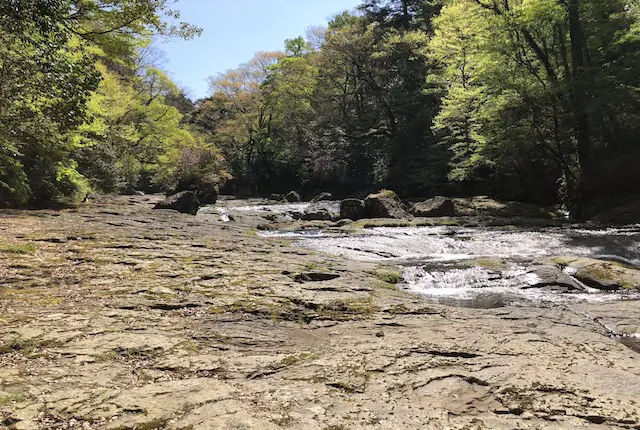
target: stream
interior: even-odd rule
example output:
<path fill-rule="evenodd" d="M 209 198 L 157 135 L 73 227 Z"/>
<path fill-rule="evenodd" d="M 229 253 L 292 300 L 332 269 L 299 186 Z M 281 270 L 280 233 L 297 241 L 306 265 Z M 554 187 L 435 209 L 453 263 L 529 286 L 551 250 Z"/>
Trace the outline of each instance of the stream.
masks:
<path fill-rule="evenodd" d="M 403 274 L 402 287 L 439 303 L 451 305 L 475 307 L 496 307 L 508 305 L 542 305 L 581 301 L 592 302 L 639 299 L 640 295 L 635 293 L 605 292 L 585 287 L 579 293 L 547 286 L 535 288 L 541 281 L 533 267 L 546 257 L 573 256 L 608 259 L 633 267 L 640 267 L 640 226 L 592 230 L 581 228 L 545 228 L 531 229 L 511 227 L 384 227 L 367 229 L 365 234 L 336 236 L 317 234 L 300 236 L 295 245 L 352 259 L 382 262 L 401 266 Z M 271 232 L 265 235 L 279 234 Z"/>
<path fill-rule="evenodd" d="M 350 259 L 376 262 L 397 266 L 402 272 L 401 287 L 440 304 L 480 308 L 489 308 L 505 306 L 548 306 L 579 302 L 603 302 L 640 299 L 640 293 L 596 290 L 580 283 L 581 289 L 574 290 L 542 284 L 543 263 L 548 268 L 552 257 L 564 256 L 597 258 L 614 261 L 629 267 L 640 268 L 640 224 L 617 228 L 588 228 L 568 225 L 563 227 L 544 227 L 530 228 L 509 226 L 491 227 L 436 226 L 430 227 L 379 227 L 365 229 L 355 235 L 327 230 L 270 231 L 258 232 L 262 237 L 281 237 L 295 240 L 294 245 Z M 240 206 L 228 208 L 231 213 L 253 212 L 259 214 L 274 213 L 286 216 L 304 211 L 310 204 L 292 204 Z M 325 202 L 327 208 L 334 212 L 337 202 Z M 569 279 L 572 274 L 567 268 L 565 275 Z"/>

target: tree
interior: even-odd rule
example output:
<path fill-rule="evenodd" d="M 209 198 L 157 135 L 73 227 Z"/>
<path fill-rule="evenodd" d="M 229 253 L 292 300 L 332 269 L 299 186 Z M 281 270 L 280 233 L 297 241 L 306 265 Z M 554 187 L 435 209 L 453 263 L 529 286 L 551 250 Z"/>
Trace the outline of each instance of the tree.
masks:
<path fill-rule="evenodd" d="M 66 2 L 39 2 L 23 0 L 3 3 L 0 9 L 0 19 L 3 23 L 0 36 L 0 123 L 4 124 L 0 132 L 0 205 L 17 205 L 36 200 L 47 200 L 80 191 L 81 181 L 74 162 L 68 158 L 69 150 L 66 133 L 81 123 L 85 117 L 84 106 L 91 92 L 98 83 L 98 76 L 93 69 L 91 59 L 83 49 L 81 43 L 59 25 L 58 21 L 65 10 Z"/>
<path fill-rule="evenodd" d="M 274 52 L 261 52 L 255 55 L 253 59 L 237 68 L 209 79 L 212 96 L 206 106 L 217 110 L 217 123 L 213 125 L 216 133 L 216 140 L 230 165 L 235 178 L 254 184 L 261 177 L 259 171 L 263 166 L 271 136 L 271 125 L 273 117 L 268 106 L 261 86 L 267 81 L 272 66 L 287 55 L 282 52 Z"/>
<path fill-rule="evenodd" d="M 480 0 L 455 0 L 445 8 L 437 22 L 434 52 L 440 55 L 446 71 L 467 69 L 456 81 L 446 81 L 447 92 L 439 122 L 441 130 L 448 131 L 458 118 L 469 123 L 468 131 L 473 131 L 475 148 L 467 152 L 459 152 L 460 145 L 451 148 L 459 153 L 454 170 L 464 177 L 474 176 L 469 169 L 484 159 L 498 175 L 509 175 L 521 182 L 520 199 L 534 193 L 534 184 L 521 184 L 528 179 L 526 173 L 542 169 L 544 179 L 559 179 L 561 194 L 577 216 L 585 202 L 592 201 L 602 195 L 598 183 L 609 175 L 599 170 L 616 151 L 629 151 L 629 146 L 620 138 L 637 133 L 637 127 L 627 122 L 629 109 L 638 102 L 631 88 L 637 84 L 619 74 L 621 64 L 636 69 L 637 36 L 633 30 L 635 20 L 625 1 L 601 0 L 591 2 L 546 0 L 492 2 Z M 455 108 L 465 86 L 479 92 L 472 109 L 462 115 L 455 115 Z M 473 134 L 467 132 L 461 143 Z"/>
<path fill-rule="evenodd" d="M 151 35 L 188 37 L 198 35 L 200 30 L 185 23 L 171 25 L 162 19 L 163 15 L 178 19 L 178 14 L 168 8 L 169 0 L 9 0 L 0 5 L 0 18 L 4 24 L 0 32 L 0 98 L 0 121 L 4 124 L 0 134 L 0 205 L 42 204 L 50 201 L 81 197 L 89 188 L 88 176 L 93 185 L 108 190 L 118 189 L 123 175 L 133 182 L 136 170 L 157 156 L 163 147 L 185 136 L 176 124 L 181 116 L 174 108 L 164 104 L 165 91 L 157 88 L 173 86 L 163 74 L 149 67 L 137 69 L 138 49 L 146 45 Z"/>

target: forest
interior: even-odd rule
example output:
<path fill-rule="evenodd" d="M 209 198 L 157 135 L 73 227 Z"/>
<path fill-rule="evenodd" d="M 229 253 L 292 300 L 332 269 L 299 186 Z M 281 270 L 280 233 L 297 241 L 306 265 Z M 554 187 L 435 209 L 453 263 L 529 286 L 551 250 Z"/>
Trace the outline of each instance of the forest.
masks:
<path fill-rule="evenodd" d="M 462 196 L 485 194 L 499 198 L 550 205 L 560 204 L 578 219 L 619 203 L 638 193 L 640 150 L 640 0 L 364 0 L 356 10 L 335 15 L 326 26 L 310 27 L 304 36 L 294 35 L 283 43 L 282 51 L 257 53 L 237 68 L 209 78 L 210 97 L 193 101 L 158 67 L 153 37 L 197 37 L 202 30 L 182 21 L 168 0 L 4 0 L 0 4 L 0 207 L 32 207 L 78 201 L 89 193 L 173 192 L 191 188 L 203 193 L 233 192 L 250 196 L 297 190 L 307 195 L 326 190 L 343 197 L 386 188 L 404 197 L 441 195 Z"/>

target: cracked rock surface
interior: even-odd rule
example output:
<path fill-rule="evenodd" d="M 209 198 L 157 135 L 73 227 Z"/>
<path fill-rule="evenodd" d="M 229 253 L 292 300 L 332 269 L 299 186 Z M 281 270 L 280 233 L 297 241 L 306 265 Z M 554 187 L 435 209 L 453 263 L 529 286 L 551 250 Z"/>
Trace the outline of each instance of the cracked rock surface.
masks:
<path fill-rule="evenodd" d="M 376 276 L 376 263 L 349 260 L 292 246 L 294 239 L 257 237 L 255 229 L 260 220 L 247 216 L 225 224 L 217 214 L 193 216 L 153 209 L 160 196 L 100 197 L 79 208 L 59 211 L 0 211 L 0 428 L 17 429 L 394 429 L 640 429 L 640 369 L 637 352 L 607 334 L 614 332 L 635 333 L 640 323 L 639 302 L 588 303 L 551 307 L 454 308 L 427 303 L 420 297 L 400 290 Z"/>

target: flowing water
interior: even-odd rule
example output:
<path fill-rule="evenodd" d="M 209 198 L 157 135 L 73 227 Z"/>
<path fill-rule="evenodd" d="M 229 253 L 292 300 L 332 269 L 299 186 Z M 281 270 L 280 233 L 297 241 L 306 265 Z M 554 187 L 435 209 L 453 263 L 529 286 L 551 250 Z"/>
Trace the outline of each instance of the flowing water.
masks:
<path fill-rule="evenodd" d="M 492 307 L 529 304 L 542 305 L 581 301 L 593 302 L 640 298 L 637 294 L 626 294 L 594 290 L 584 286 L 578 293 L 548 286 L 535 288 L 541 281 L 537 274 L 530 270 L 530 266 L 545 257 L 560 256 L 578 256 L 616 260 L 631 266 L 640 267 L 640 226 L 615 229 L 553 228 L 531 229 L 508 227 L 417 227 L 399 228 L 385 227 L 369 229 L 365 234 L 338 236 L 319 236 L 301 239 L 296 245 L 348 258 L 398 264 L 403 270 L 403 287 L 439 303 L 475 307 Z M 491 267 L 499 263 L 503 267 Z"/>
<path fill-rule="evenodd" d="M 583 286 L 578 292 L 548 285 L 540 288 L 541 279 L 532 267 L 549 257 L 568 256 L 599 258 L 617 261 L 628 266 L 640 268 L 640 224 L 621 228 L 592 229 L 574 226 L 541 228 L 499 227 L 472 227 L 446 226 L 424 227 L 383 227 L 367 229 L 358 234 L 343 234 L 321 230 L 297 231 L 268 231 L 258 233 L 265 237 L 282 237 L 296 240 L 295 245 L 351 259 L 397 264 L 403 273 L 402 287 L 436 302 L 450 305 L 488 308 L 509 305 L 527 305 L 544 306 L 575 302 L 596 302 L 640 299 L 640 295 L 636 293 L 604 292 Z M 310 203 L 238 206 L 227 208 L 232 213 L 253 212 L 259 214 L 270 213 L 293 217 L 311 207 Z M 338 209 L 338 202 L 322 202 L 322 206 L 334 213 Z"/>
<path fill-rule="evenodd" d="M 478 227 L 474 228 L 456 227 L 385 227 L 368 229 L 366 234 L 340 237 L 328 237 L 299 244 L 309 248 L 355 259 L 375 261 L 439 261 L 444 262 L 484 257 L 523 258 L 564 255 L 611 258 L 636 266 L 640 266 L 640 227 L 635 226 L 626 228 L 599 230 L 564 228 L 541 228 L 534 230 L 510 227 Z"/>

